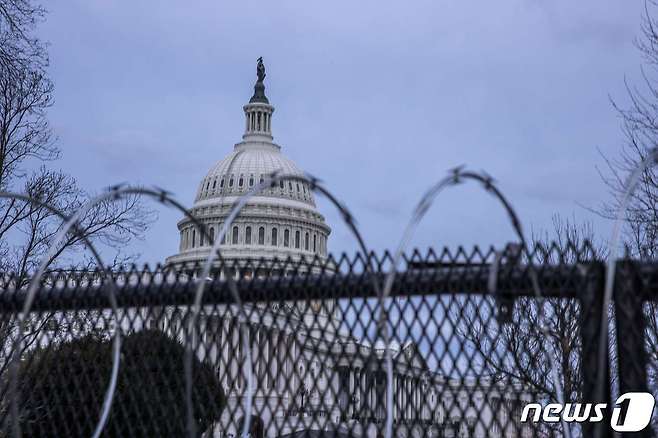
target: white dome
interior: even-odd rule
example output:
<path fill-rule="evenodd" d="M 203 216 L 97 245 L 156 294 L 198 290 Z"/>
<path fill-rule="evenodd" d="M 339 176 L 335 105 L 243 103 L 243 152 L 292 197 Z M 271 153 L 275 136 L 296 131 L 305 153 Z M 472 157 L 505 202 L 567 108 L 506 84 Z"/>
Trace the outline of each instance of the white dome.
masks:
<path fill-rule="evenodd" d="M 233 152 L 215 164 L 202 180 L 197 191 L 195 202 L 216 198 L 223 198 L 227 196 L 239 196 L 247 192 L 263 178 L 276 171 L 286 175 L 304 176 L 304 174 L 295 163 L 282 154 L 279 146 L 272 143 L 258 143 L 250 142 L 237 144 Z M 313 195 L 307 184 L 296 181 L 282 181 L 274 188 L 265 190 L 259 195 L 270 197 L 292 199 L 306 203 L 311 206 L 315 206 Z"/>
<path fill-rule="evenodd" d="M 204 227 L 210 238 L 204 238 L 197 225 L 185 217 L 178 224 L 180 243 L 178 253 L 166 259 L 170 264 L 203 262 L 209 253 L 212 243 L 224 226 L 225 221 L 234 202 L 274 171 L 287 175 L 303 176 L 304 174 L 296 164 L 282 154 L 280 146 L 272 142 L 271 123 L 274 109 L 257 85 L 254 97 L 243 109 L 245 113 L 245 132 L 243 138 L 225 158 L 217 162 L 200 182 L 193 207 L 191 211 Z M 230 226 L 220 245 L 223 259 L 237 261 L 249 272 L 250 260 L 303 260 L 324 259 L 327 255 L 327 239 L 331 231 L 316 208 L 311 190 L 306 182 L 288 179 L 264 190 L 250 199 Z"/>

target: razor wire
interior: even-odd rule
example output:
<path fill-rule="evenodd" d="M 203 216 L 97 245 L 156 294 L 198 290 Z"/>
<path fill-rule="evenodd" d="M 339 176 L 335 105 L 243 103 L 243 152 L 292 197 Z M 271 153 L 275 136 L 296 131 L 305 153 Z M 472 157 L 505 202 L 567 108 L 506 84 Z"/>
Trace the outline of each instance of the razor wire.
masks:
<path fill-rule="evenodd" d="M 204 226 L 196 217 L 166 191 L 161 189 L 152 189 L 140 187 L 122 186 L 112 186 L 108 191 L 93 198 L 75 212 L 58 232 L 54 239 L 54 244 L 50 247 L 48 254 L 53 251 L 71 229 L 75 230 L 79 219 L 90 209 L 103 202 L 113 202 L 126 195 L 134 195 L 151 197 L 161 204 L 175 208 L 180 211 L 194 223 L 206 238 L 210 238 Z M 115 355 L 111 385 L 108 388 L 108 394 L 101 418 L 104 423 L 99 423 L 92 437 L 97 438 L 101 433 L 111 407 L 111 403 L 116 387 L 116 379 L 119 367 L 119 350 L 117 346 Z M 37 282 L 33 281 L 27 295 L 26 304 L 23 313 L 29 312 L 31 303 L 36 293 Z M 228 280 L 229 288 L 236 302 L 240 302 L 237 286 L 230 276 L 226 276 Z M 34 279 L 39 279 L 45 270 L 45 263 L 41 264 Z M 191 352 L 190 340 L 188 335 L 186 352 Z M 192 434 L 195 426 L 188 424 L 188 428 Z M 187 409 L 192 409 L 190 404 Z"/>
<path fill-rule="evenodd" d="M 115 318 L 118 314 L 118 305 L 116 299 L 116 286 L 112 275 L 104 264 L 100 255 L 92 243 L 77 226 L 76 212 L 73 216 L 68 216 L 59 209 L 43 201 L 27 195 L 8 192 L 0 192 L 0 199 L 17 199 L 46 209 L 60 218 L 64 223 L 49 250 L 40 265 L 36 275 L 33 275 L 30 281 L 22 309 L 18 316 L 18 330 L 15 342 L 12 349 L 12 356 L 16 355 L 16 358 L 10 357 L 10 387 L 12 395 L 11 402 L 12 414 L 14 418 L 13 425 L 14 436 L 18 438 L 21 436 L 18 407 L 18 369 L 25 325 L 25 319 L 29 312 L 42 276 L 60 240 L 59 235 L 64 236 L 72 229 L 73 233 L 78 235 L 85 246 L 90 250 L 98 265 L 105 273 L 105 277 L 110 279 L 109 299 Z M 119 368 L 120 360 L 121 337 L 120 330 L 116 329 L 113 344 L 113 362 L 107 389 L 104 399 L 101 413 L 93 434 L 93 438 L 98 438 L 107 420 L 115 391 Z"/>
<path fill-rule="evenodd" d="M 248 201 L 262 191 L 283 180 L 289 180 L 307 183 L 311 189 L 325 196 L 339 211 L 344 221 L 357 239 L 360 248 L 367 260 L 365 268 L 374 274 L 366 245 L 349 210 L 341 203 L 314 177 L 274 172 L 234 202 L 217 238 L 208 234 L 205 225 L 188 210 L 179 203 L 166 190 L 124 186 L 115 186 L 91 200 L 70 217 L 61 216 L 67 223 L 59 231 L 55 241 L 57 245 L 71 231 L 77 231 L 77 223 L 89 209 L 102 202 L 117 200 L 126 194 L 149 196 L 165 206 L 173 207 L 184 213 L 213 245 L 205 261 L 193 302 L 189 331 L 193 336 L 188 336 L 185 360 L 186 402 L 188 409 L 188 431 L 194 436 L 195 430 L 191 399 L 192 375 L 192 346 L 197 322 L 202 304 L 206 281 L 216 256 L 221 259 L 220 246 L 230 227 Z M 378 298 L 380 310 L 377 326 L 379 330 L 387 326 L 388 318 L 385 301 L 389 296 L 402 254 L 418 226 L 440 192 L 449 187 L 459 185 L 465 180 L 473 180 L 480 183 L 486 191 L 494 195 L 504 207 L 523 248 L 529 253 L 520 222 L 511 205 L 495 185 L 492 178 L 485 174 L 480 174 L 456 168 L 451 173 L 428 190 L 417 205 L 400 241 L 394 257 L 392 269 L 386 275 L 383 289 L 380 288 L 375 275 L 370 275 Z M 392 437 L 393 412 L 392 359 L 388 330 L 383 330 L 386 347 L 387 379 L 387 401 L 386 438 Z M 107 419 L 116 386 L 116 377 L 118 373 L 120 340 L 116 340 L 115 361 L 113 365 L 113 382 L 108 388 L 101 419 L 97 425 L 94 437 L 100 434 Z M 245 402 L 246 419 L 244 423 L 243 435 L 248 434 L 253 400 L 253 377 L 251 347 L 245 349 L 247 355 L 248 387 Z M 539 301 L 538 317 L 543 335 L 547 335 L 547 326 L 543 309 L 543 299 L 535 270 L 530 268 L 532 286 Z M 30 286 L 23 311 L 23 317 L 28 313 L 37 288 L 38 281 L 46 268 L 43 262 Z M 562 403 L 564 398 L 553 355 L 549 351 L 552 379 L 558 400 Z M 234 279 L 225 273 L 230 292 L 242 316 L 247 317 Z M 495 288 L 495 280 L 490 277 L 496 274 L 501 257 L 497 257 L 490 273 L 489 286 Z M 570 430 L 563 425 L 565 435 L 570 436 Z M 118 312 L 115 301 L 112 306 Z M 232 164 L 239 153 L 232 158 Z M 115 339 L 120 336 L 118 329 Z M 95 249 L 91 248 L 96 257 Z M 532 261 L 529 255 L 531 268 Z"/>
<path fill-rule="evenodd" d="M 479 173 L 471 171 L 465 171 L 463 165 L 449 171 L 449 175 L 441 179 L 427 190 L 416 206 L 411 218 L 404 231 L 392 261 L 392 268 L 386 276 L 381 300 L 388 298 L 395 277 L 397 266 L 407 245 L 412 238 L 415 231 L 439 194 L 447 188 L 459 185 L 466 180 L 472 180 L 480 183 L 484 190 L 491 194 L 501 203 L 507 214 L 514 230 L 521 243 L 521 249 L 527 252 L 530 270 L 529 271 L 532 284 L 538 303 L 538 318 L 540 331 L 547 341 L 550 342 L 549 329 L 545 319 L 544 308 L 544 298 L 541 292 L 536 272 L 532 267 L 532 258 L 522 228 L 521 223 L 511 204 L 496 186 L 492 177 L 483 172 Z M 546 350 L 551 370 L 551 378 L 558 402 L 564 405 L 564 395 L 557 368 L 557 360 L 549 349 Z M 495 288 L 496 283 L 492 277 L 497 275 L 501 257 L 496 255 L 490 274 L 488 284 L 490 288 Z M 563 418 L 561 418 L 562 427 L 566 437 L 571 438 L 570 429 Z M 385 313 L 381 313 L 379 324 L 384 324 Z M 392 410 L 392 393 L 388 405 L 388 409 Z M 390 427 L 387 420 L 387 430 L 392 427 L 392 419 Z M 388 412 L 387 417 L 393 415 Z"/>
<path fill-rule="evenodd" d="M 604 387 L 606 383 L 604 370 L 606 366 L 606 359 L 609 354 L 609 349 L 608 332 L 610 321 L 610 314 L 608 310 L 612 297 L 614 286 L 618 246 L 621 233 L 622 222 L 623 223 L 633 195 L 637 189 L 643 174 L 650 169 L 658 164 L 658 147 L 654 147 L 648 151 L 648 155 L 636 165 L 635 169 L 629 174 L 623 185 L 624 190 L 613 226 L 609 243 L 610 253 L 608 258 L 603 299 L 601 324 L 600 331 L 598 367 L 599 373 L 599 382 L 597 386 L 598 399 L 602 401 L 604 394 Z"/>

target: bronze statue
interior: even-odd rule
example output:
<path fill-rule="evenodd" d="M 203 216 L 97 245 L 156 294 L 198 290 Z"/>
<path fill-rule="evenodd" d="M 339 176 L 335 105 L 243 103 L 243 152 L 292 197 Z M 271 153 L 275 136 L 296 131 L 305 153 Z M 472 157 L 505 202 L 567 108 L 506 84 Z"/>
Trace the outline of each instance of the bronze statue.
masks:
<path fill-rule="evenodd" d="M 266 77 L 265 68 L 263 63 L 263 59 L 264 58 L 260 57 L 257 60 L 257 72 L 258 82 L 263 82 L 264 78 Z"/>
<path fill-rule="evenodd" d="M 265 69 L 262 56 L 257 59 L 257 81 L 254 87 L 254 94 L 250 100 L 250 103 L 254 103 L 257 102 L 269 104 L 269 102 L 265 94 L 265 86 L 263 81 L 266 76 Z"/>

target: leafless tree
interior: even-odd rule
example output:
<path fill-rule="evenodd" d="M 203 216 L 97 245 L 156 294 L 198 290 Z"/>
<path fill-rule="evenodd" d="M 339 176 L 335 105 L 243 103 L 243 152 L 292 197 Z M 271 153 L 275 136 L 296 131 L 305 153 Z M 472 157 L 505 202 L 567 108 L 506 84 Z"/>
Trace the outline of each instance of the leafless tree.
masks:
<path fill-rule="evenodd" d="M 31 0 L 0 0 L 0 114 L 0 189 L 22 192 L 56 207 L 67 214 L 71 214 L 92 197 L 78 186 L 73 176 L 53 168 L 53 161 L 60 157 L 61 152 L 47 120 L 47 111 L 52 105 L 53 84 L 47 73 L 48 59 L 44 43 L 33 36 L 36 24 L 44 18 L 45 10 Z M 61 224 L 61 220 L 45 209 L 25 202 L 7 199 L 0 201 L 0 271 L 17 273 L 19 278 L 26 279 L 40 261 L 41 256 L 54 244 L 53 239 Z M 152 212 L 144 208 L 137 198 L 133 197 L 119 202 L 106 202 L 90 210 L 80 222 L 81 235 L 71 235 L 57 248 L 54 256 L 48 262 L 50 267 L 64 266 L 88 267 L 89 259 L 83 254 L 83 237 L 94 243 L 120 251 L 134 238 L 142 236 L 153 217 Z"/>
<path fill-rule="evenodd" d="M 56 168 L 55 162 L 61 154 L 47 117 L 47 112 L 53 103 L 53 84 L 48 74 L 48 56 L 45 43 L 35 36 L 35 28 L 45 17 L 45 10 L 33 0 L 0 0 L 0 190 L 20 192 L 55 207 L 70 216 L 94 195 L 80 188 L 74 177 Z M 22 289 L 28 284 L 31 275 L 49 250 L 54 249 L 54 254 L 46 261 L 49 269 L 71 268 L 87 270 L 97 267 L 83 243 L 85 239 L 97 246 L 104 255 L 114 255 L 113 264 L 126 260 L 125 249 L 131 240 L 142 237 L 154 217 L 153 212 L 145 208 L 137 197 L 130 197 L 117 202 L 105 202 L 89 210 L 80 221 L 77 234 L 68 234 L 63 242 L 56 245 L 54 238 L 63 225 L 60 218 L 39 205 L 14 199 L 0 199 L 0 277 L 5 278 L 11 273 L 11 288 Z M 62 333 L 73 333 L 72 325 L 81 323 L 59 315 L 41 313 L 30 318 L 22 345 L 23 349 L 30 349 L 46 331 L 50 340 Z M 16 334 L 16 319 L 14 315 L 0 315 L 0 377 L 7 364 L 7 356 Z M 10 288 L 4 288 L 3 293 L 11 293 Z"/>
<path fill-rule="evenodd" d="M 0 64 L 3 68 L 21 70 L 30 65 L 32 69 L 36 66 L 43 68 L 47 66 L 47 56 L 44 45 L 34 34 L 35 26 L 45 18 L 45 11 L 43 7 L 32 0 L 1 0 L 0 5 Z"/>
<path fill-rule="evenodd" d="M 522 392 L 531 393 L 536 399 L 556 401 L 557 397 L 551 374 L 550 357 L 555 359 L 565 400 L 581 400 L 582 382 L 581 343 L 579 322 L 581 309 L 578 300 L 566 298 L 562 299 L 547 298 L 543 300 L 543 314 L 548 336 L 540 330 L 541 322 L 537 298 L 531 297 L 516 299 L 511 315 L 511 321 L 503 321 L 496 318 L 498 311 L 495 299 L 488 297 L 470 303 L 465 309 L 460 310 L 463 323 L 457 327 L 460 335 L 474 352 L 483 374 L 494 376 L 510 385 L 519 384 Z M 553 219 L 553 232 L 535 233 L 532 237 L 534 251 L 533 262 L 537 266 L 556 266 L 605 257 L 604 250 L 593 245 L 594 234 L 590 224 L 577 225 L 574 220 L 569 220 L 556 215 Z M 558 431 L 547 429 L 536 433 L 549 435 Z"/>
<path fill-rule="evenodd" d="M 611 195 L 611 200 L 602 204 L 596 211 L 605 218 L 615 219 L 622 206 L 622 201 L 627 191 L 626 180 L 650 154 L 651 150 L 658 147 L 658 21 L 655 17 L 658 5 L 655 0 L 646 0 L 640 35 L 635 41 L 635 45 L 642 55 L 644 62 L 641 68 L 642 82 L 634 85 L 625 80 L 628 102 L 623 104 L 613 100 L 613 105 L 620 117 L 625 141 L 620 156 L 616 158 L 603 157 L 607 166 L 598 170 Z M 630 198 L 625 215 L 624 242 L 626 249 L 631 255 L 644 260 L 654 261 L 658 260 L 658 168 L 650 166 L 641 173 L 637 189 Z M 649 383 L 655 392 L 658 386 L 658 306 L 656 302 L 648 301 L 645 306 L 646 327 L 645 340 L 649 357 Z"/>
<path fill-rule="evenodd" d="M 658 68 L 658 21 L 651 16 L 658 4 L 653 0 L 645 0 L 645 14 L 642 21 L 640 37 L 635 39 L 635 44 L 642 55 L 645 62 L 641 69 L 642 84 L 638 86 L 625 81 L 628 103 L 624 105 L 613 99 L 612 104 L 620 117 L 625 141 L 619 157 L 613 158 L 603 156 L 606 165 L 599 172 L 611 195 L 611 200 L 605 202 L 594 210 L 605 218 L 615 219 L 622 206 L 622 201 L 626 193 L 626 179 L 649 155 L 651 150 L 658 146 Z M 649 167 L 641 174 L 638 187 L 631 197 L 625 216 L 625 244 L 633 255 L 652 260 L 658 258 L 658 174 L 655 168 Z"/>

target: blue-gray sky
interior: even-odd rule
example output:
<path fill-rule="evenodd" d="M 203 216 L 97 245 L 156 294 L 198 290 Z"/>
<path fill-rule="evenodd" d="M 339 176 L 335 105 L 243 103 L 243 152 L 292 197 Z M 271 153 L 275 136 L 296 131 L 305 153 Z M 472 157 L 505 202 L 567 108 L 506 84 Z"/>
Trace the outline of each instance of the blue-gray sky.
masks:
<path fill-rule="evenodd" d="M 642 60 L 632 41 L 639 33 L 644 2 L 623 0 L 587 1 L 551 0 L 386 2 L 381 0 L 316 2 L 280 0 L 275 2 L 165 1 L 118 2 L 73 0 L 55 0 L 48 3 L 49 14 L 39 33 L 50 42 L 51 70 L 57 91 L 50 117 L 65 157 L 57 164 L 74 175 L 85 188 L 93 191 L 118 182 L 156 185 L 173 191 L 187 206 L 192 203 L 197 184 L 214 162 L 226 155 L 243 134 L 243 107 L 253 91 L 256 58 L 263 55 L 267 68 L 267 93 L 276 110 L 273 122 L 274 139 L 300 167 L 317 176 L 352 210 L 370 247 L 393 249 L 421 193 L 453 166 L 464 164 L 493 175 L 518 211 L 527 230 L 549 228 L 554 213 L 590 222 L 604 239 L 611 226 L 579 205 L 596 206 L 608 196 L 595 168 L 604 164 L 597 150 L 614 157 L 623 145 L 619 118 L 610 105 L 609 96 L 625 102 L 624 76 L 636 81 Z M 480 189 L 471 184 L 442 195 L 413 240 L 419 247 L 465 244 L 500 244 L 514 238 L 502 209 Z M 144 262 L 158 261 L 178 250 L 177 213 L 159 209 L 159 219 L 136 249 Z M 331 251 L 354 250 L 355 244 L 332 207 L 321 201 L 319 206 L 334 230 L 330 239 Z"/>

